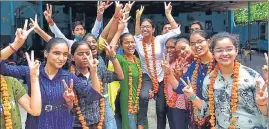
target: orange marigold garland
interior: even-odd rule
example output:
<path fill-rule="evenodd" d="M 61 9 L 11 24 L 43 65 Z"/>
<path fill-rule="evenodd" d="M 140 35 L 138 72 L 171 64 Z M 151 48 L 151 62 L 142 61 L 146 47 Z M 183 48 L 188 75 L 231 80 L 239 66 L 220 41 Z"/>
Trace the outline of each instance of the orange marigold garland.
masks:
<path fill-rule="evenodd" d="M 156 66 L 156 62 L 155 47 L 154 38 L 152 38 L 151 41 L 152 56 L 153 66 L 153 74 L 154 74 L 153 76 L 151 71 L 150 64 L 148 57 L 148 53 L 146 49 L 146 44 L 144 39 L 142 39 L 142 43 L 145 56 L 146 65 L 147 65 L 148 72 L 150 75 L 150 77 L 152 81 L 153 85 L 153 89 L 154 93 L 157 93 L 158 91 L 159 86 L 157 72 Z"/>
<path fill-rule="evenodd" d="M 80 107 L 78 103 L 78 97 L 76 93 L 75 95 L 74 104 L 76 107 L 78 118 L 81 124 L 83 129 L 89 129 L 89 127 L 87 127 L 85 118 L 84 117 L 80 109 Z M 98 129 L 102 129 L 104 120 L 104 114 L 105 110 L 104 105 L 104 98 L 101 98 L 100 101 L 100 119 L 97 127 Z M 72 65 L 70 67 L 70 72 L 74 74 L 75 74 L 75 67 L 76 66 Z M 102 82 L 100 79 L 100 89 L 101 93 L 103 93 L 103 89 L 104 91 Z"/>
<path fill-rule="evenodd" d="M 168 92 L 168 88 L 167 83 L 168 85 L 167 76 L 166 74 L 164 77 L 164 92 L 166 100 L 167 105 L 172 108 L 175 107 L 177 98 L 177 93 L 173 91 L 171 98 L 172 99 L 169 99 Z"/>
<path fill-rule="evenodd" d="M 133 55 L 133 59 L 138 69 L 139 73 L 139 79 L 138 86 L 136 94 L 136 97 L 135 104 L 133 104 L 132 98 L 133 86 L 132 81 L 133 83 L 132 76 L 132 72 L 131 61 L 128 61 L 126 55 L 124 55 L 124 59 L 125 57 L 128 62 L 128 74 L 129 76 L 128 75 L 129 83 L 129 89 L 128 104 L 128 111 L 133 114 L 136 114 L 138 111 L 139 97 L 142 86 L 142 71 L 137 58 L 134 56 Z"/>
<path fill-rule="evenodd" d="M 12 124 L 11 115 L 10 111 L 11 107 L 9 101 L 9 96 L 7 83 L 3 76 L 1 75 L 0 74 L 1 84 L 1 93 L 4 106 L 4 115 L 5 125 L 6 129 L 13 129 Z"/>
<path fill-rule="evenodd" d="M 193 73 L 192 80 L 192 85 L 194 93 L 198 94 L 197 93 L 197 87 L 196 85 L 198 73 L 198 69 L 201 62 L 201 59 L 200 59 L 196 57 L 195 60 L 196 60 L 196 64 L 195 69 Z M 193 113 L 194 115 L 194 119 L 200 126 L 204 124 L 205 123 L 205 119 L 201 120 L 199 120 L 196 113 L 195 112 Z M 211 72 L 213 65 L 213 61 L 215 60 L 211 59 L 208 66 L 207 74 L 208 74 Z M 193 105 L 192 105 L 192 107 L 193 106 L 193 109 L 194 111 L 198 108 Z"/>
<path fill-rule="evenodd" d="M 97 129 L 102 129 L 103 127 L 105 116 L 105 100 L 102 96 L 102 99 L 101 97 L 99 103 L 100 101 L 100 119 L 98 124 Z M 100 81 L 100 92 L 103 93 L 104 91 L 103 84 L 101 80 Z"/>
<path fill-rule="evenodd" d="M 217 64 L 212 75 L 210 82 L 209 89 L 208 88 L 209 105 L 210 119 L 210 123 L 212 128 L 215 129 L 215 109 L 214 92 L 214 87 L 216 78 L 219 70 L 219 66 Z M 237 108 L 238 98 L 238 94 L 239 76 L 239 71 L 240 63 L 237 61 L 235 61 L 234 68 L 234 76 L 232 89 L 231 96 L 231 105 L 230 103 L 231 109 L 231 115 L 236 112 Z M 231 117 L 230 122 L 229 129 L 236 129 L 236 127 L 235 123 L 237 120 L 236 118 L 232 116 L 232 119 Z"/>

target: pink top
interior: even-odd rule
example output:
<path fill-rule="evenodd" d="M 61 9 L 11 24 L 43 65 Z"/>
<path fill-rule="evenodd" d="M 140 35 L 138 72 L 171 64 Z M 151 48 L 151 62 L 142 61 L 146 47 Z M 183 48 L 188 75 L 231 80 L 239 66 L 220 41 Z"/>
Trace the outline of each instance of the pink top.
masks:
<path fill-rule="evenodd" d="M 176 103 L 174 108 L 185 109 L 187 109 L 187 101 L 188 103 L 187 97 L 183 94 L 177 94 L 177 98 Z M 168 91 L 167 89 L 168 94 L 168 98 L 171 99 L 173 93 L 173 89 L 171 85 L 170 84 L 169 82 L 167 85 Z M 170 64 L 170 68 L 173 68 L 171 69 L 175 68 L 175 66 L 176 62 L 174 62 Z M 183 70 L 183 74 L 185 74 L 188 68 L 186 66 Z M 179 63 L 183 63 L 181 62 L 179 61 Z"/>

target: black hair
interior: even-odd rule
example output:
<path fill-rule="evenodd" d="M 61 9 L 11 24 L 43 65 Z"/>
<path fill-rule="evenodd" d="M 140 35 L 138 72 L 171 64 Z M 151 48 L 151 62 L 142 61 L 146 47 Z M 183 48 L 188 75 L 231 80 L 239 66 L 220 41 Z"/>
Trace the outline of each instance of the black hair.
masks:
<path fill-rule="evenodd" d="M 69 51 L 69 47 L 67 42 L 65 42 L 67 41 L 61 38 L 56 38 L 58 37 L 54 38 L 53 38 L 48 41 L 46 45 L 45 50 L 49 53 L 52 47 L 57 44 L 61 43 L 65 43 L 68 47 L 68 49 Z"/>
<path fill-rule="evenodd" d="M 73 56 L 77 48 L 81 45 L 87 45 L 90 49 L 90 46 L 86 41 L 82 40 L 80 41 L 78 41 L 74 42 L 71 48 L 71 53 Z"/>
<path fill-rule="evenodd" d="M 72 23 L 72 31 L 74 31 L 76 26 L 78 25 L 82 25 L 85 30 L 85 26 L 83 22 L 81 21 L 76 21 Z"/>
<path fill-rule="evenodd" d="M 195 24 L 198 24 L 200 26 L 201 30 L 204 30 L 204 23 L 200 21 L 194 21 L 189 24 L 189 29 L 191 29 L 191 26 Z"/>
<path fill-rule="evenodd" d="M 118 46 L 122 45 L 123 41 L 124 38 L 128 36 L 132 36 L 134 38 L 132 34 L 130 33 L 125 33 L 121 35 L 119 39 L 119 43 L 120 45 Z"/>
<path fill-rule="evenodd" d="M 194 30 L 190 35 L 190 37 L 195 34 L 199 34 L 201 36 L 206 39 L 209 39 L 210 38 L 204 30 Z"/>
<path fill-rule="evenodd" d="M 94 38 L 97 42 L 97 38 L 93 35 L 94 34 L 88 33 L 83 37 L 84 42 L 85 41 L 90 37 Z"/>
<path fill-rule="evenodd" d="M 216 42 L 220 40 L 223 40 L 224 38 L 228 38 L 233 44 L 236 49 L 237 50 L 238 50 L 239 42 L 239 36 L 237 35 L 226 32 L 221 32 L 219 33 L 218 33 L 214 35 L 213 36 L 211 39 L 210 44 L 211 44 L 210 48 L 211 46 L 211 51 L 213 51 L 216 45 Z"/>
<path fill-rule="evenodd" d="M 178 39 L 177 39 L 176 43 L 177 45 L 180 41 L 184 41 L 188 44 L 190 44 L 189 38 L 188 40 L 186 37 L 182 37 Z"/>
<path fill-rule="evenodd" d="M 165 45 L 170 41 L 176 44 L 177 40 L 176 38 L 172 37 L 170 38 L 168 38 L 165 43 Z"/>
<path fill-rule="evenodd" d="M 141 23 L 140 26 L 141 26 L 143 22 L 147 21 L 148 22 L 152 25 L 152 28 L 156 28 L 155 27 L 153 20 L 148 18 L 144 18 Z"/>

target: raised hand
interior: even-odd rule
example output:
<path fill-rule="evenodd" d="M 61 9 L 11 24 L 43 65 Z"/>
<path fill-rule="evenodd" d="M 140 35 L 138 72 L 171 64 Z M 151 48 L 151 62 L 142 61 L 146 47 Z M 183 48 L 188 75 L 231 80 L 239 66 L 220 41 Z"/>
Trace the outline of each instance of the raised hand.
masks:
<path fill-rule="evenodd" d="M 192 87 L 189 77 L 187 77 L 187 79 L 188 83 L 186 83 L 181 77 L 180 79 L 185 87 L 182 89 L 182 90 L 187 97 L 190 97 L 194 95 L 195 94 Z"/>
<path fill-rule="evenodd" d="M 32 31 L 35 29 L 35 26 L 31 27 L 28 31 L 27 29 L 28 21 L 26 18 L 23 30 L 20 28 L 17 29 L 16 34 L 15 32 L 16 37 L 14 41 L 15 42 L 20 43 L 18 44 L 23 44 L 27 38 L 28 36 L 31 32 Z"/>
<path fill-rule="evenodd" d="M 127 19 L 126 17 L 125 13 L 126 14 L 125 12 L 123 15 L 123 18 L 119 20 L 118 29 L 119 30 L 123 30 L 125 28 L 126 24 L 131 17 L 130 15 Z M 127 13 L 128 13 L 128 12 L 127 11 Z"/>
<path fill-rule="evenodd" d="M 136 19 L 141 18 L 141 16 L 144 10 L 144 6 L 141 5 L 140 10 L 139 8 L 136 12 Z"/>
<path fill-rule="evenodd" d="M 263 87 L 262 88 L 261 90 L 260 87 L 260 83 L 258 80 L 256 83 L 256 101 L 257 105 L 261 106 L 265 106 L 268 102 L 268 96 L 266 88 L 267 90 L 267 85 L 269 85 L 265 83 Z"/>
<path fill-rule="evenodd" d="M 98 1 L 97 6 L 97 15 L 103 15 L 105 9 L 106 9 L 112 5 L 114 3 L 109 1 L 106 2 Z"/>
<path fill-rule="evenodd" d="M 44 11 L 44 15 L 47 22 L 51 21 L 52 19 L 52 5 L 47 4 L 46 6 L 46 10 Z"/>
<path fill-rule="evenodd" d="M 122 13 L 122 9 L 123 5 L 122 4 L 121 5 L 119 1 L 115 1 L 115 7 L 116 5 L 115 9 L 115 13 L 116 17 L 122 17 L 120 16 Z"/>
<path fill-rule="evenodd" d="M 183 74 L 184 65 L 182 61 L 179 65 L 179 63 L 178 59 L 176 59 L 176 63 L 174 68 L 173 71 L 175 77 L 181 77 Z"/>
<path fill-rule="evenodd" d="M 268 58 L 267 53 L 264 53 L 265 58 L 266 62 L 266 65 L 263 65 L 262 70 L 264 75 L 264 79 L 268 84 Z"/>
<path fill-rule="evenodd" d="M 31 18 L 30 17 L 31 23 L 29 23 L 30 28 L 31 27 L 34 27 L 35 29 L 34 30 L 41 28 L 40 27 L 37 20 L 37 13 L 35 16 L 35 20 L 34 20 Z"/>
<path fill-rule="evenodd" d="M 171 72 L 169 61 L 170 63 L 170 59 L 168 54 L 166 57 L 164 53 L 163 55 L 163 61 L 161 62 L 161 66 L 165 74 L 169 75 L 170 73 L 171 75 L 172 70 Z"/>
<path fill-rule="evenodd" d="M 136 1 L 130 2 L 132 1 L 128 1 L 128 3 L 126 3 L 124 9 L 123 8 L 124 12 L 130 12 L 130 11 L 132 7 L 135 2 Z"/>
<path fill-rule="evenodd" d="M 74 98 L 75 100 L 75 95 L 73 89 L 73 79 L 71 79 L 70 82 L 70 86 L 69 88 L 67 84 L 64 79 L 63 81 L 62 79 L 63 86 L 64 84 L 65 91 L 63 96 L 66 102 L 66 103 L 70 103 L 73 102 Z"/>
<path fill-rule="evenodd" d="M 171 2 L 169 2 L 167 6 L 166 2 L 164 2 L 165 10 L 165 14 L 171 14 L 172 10 Z"/>
<path fill-rule="evenodd" d="M 37 77 L 38 79 L 39 75 L 40 71 L 39 73 L 40 62 L 38 60 L 34 60 L 34 51 L 31 51 L 31 59 L 28 53 L 26 51 L 25 55 L 26 53 L 26 57 L 30 71 L 31 78 L 32 77 Z"/>
<path fill-rule="evenodd" d="M 88 52 L 90 53 L 88 57 L 84 52 L 84 55 L 88 61 L 88 69 L 89 67 L 91 72 L 92 71 L 96 72 L 97 70 L 98 65 L 99 61 L 98 60 L 93 58 L 91 50 Z"/>
<path fill-rule="evenodd" d="M 102 46 L 104 47 L 106 54 L 108 57 L 115 57 L 116 53 L 115 50 L 115 46 L 113 46 L 109 45 L 104 39 L 105 42 Z"/>

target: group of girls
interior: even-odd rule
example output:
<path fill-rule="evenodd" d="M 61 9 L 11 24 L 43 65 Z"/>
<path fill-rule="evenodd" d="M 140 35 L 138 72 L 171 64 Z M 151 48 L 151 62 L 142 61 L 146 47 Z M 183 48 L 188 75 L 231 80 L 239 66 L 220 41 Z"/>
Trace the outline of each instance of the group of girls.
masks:
<path fill-rule="evenodd" d="M 26 123 L 27 129 L 131 129 L 144 129 L 149 128 L 147 119 L 148 105 L 150 99 L 156 99 L 157 129 L 165 129 L 167 116 L 170 129 L 191 129 L 228 128 L 232 129 L 239 128 L 267 128 L 268 96 L 267 92 L 268 78 L 268 57 L 265 53 L 266 65 L 263 66 L 264 77 L 252 69 L 242 65 L 236 60 L 239 42 L 237 36 L 223 31 L 209 38 L 203 30 L 203 23 L 196 21 L 190 24 L 190 34 L 188 38 L 181 37 L 180 27 L 171 14 L 173 5 L 164 3 L 165 13 L 168 23 L 164 25 L 161 35 L 154 36 L 155 29 L 153 21 L 147 18 L 140 20 L 144 7 L 136 11 L 136 20 L 135 35 L 129 33 L 128 28 L 129 13 L 135 2 L 127 2 L 124 6 L 116 0 L 114 14 L 99 36 L 99 31 L 103 14 L 106 9 L 113 3 L 98 1 L 97 8 L 97 17 L 93 28 L 88 35 L 82 22 L 74 22 L 72 29 L 73 40 L 67 39 L 56 25 L 52 18 L 52 5 L 47 5 L 44 15 L 50 29 L 55 34 L 54 39 L 39 27 L 36 15 L 35 20 L 31 19 L 31 29 L 27 30 L 28 21 L 26 21 L 23 29 L 17 29 L 15 41 L 1 51 L 1 93 L 0 97 L 1 107 L 1 129 L 21 128 L 20 117 L 17 102 L 28 112 Z M 32 30 L 38 34 L 47 42 L 44 54 L 46 62 L 40 63 L 34 60 L 34 52 L 31 53 L 31 59 L 27 53 L 28 67 L 5 64 L 7 58 L 21 47 Z M 28 89 L 28 94 L 15 78 L 20 79 L 26 78 Z M 68 64 L 69 69 L 63 69 L 64 64 Z"/>

